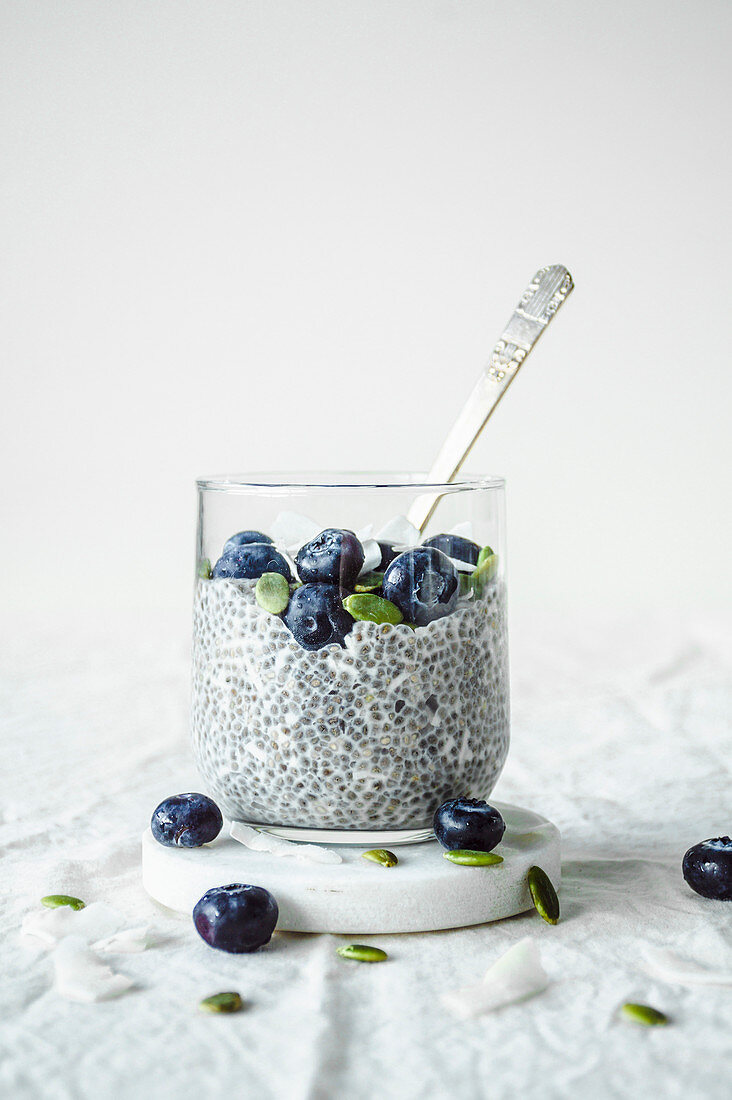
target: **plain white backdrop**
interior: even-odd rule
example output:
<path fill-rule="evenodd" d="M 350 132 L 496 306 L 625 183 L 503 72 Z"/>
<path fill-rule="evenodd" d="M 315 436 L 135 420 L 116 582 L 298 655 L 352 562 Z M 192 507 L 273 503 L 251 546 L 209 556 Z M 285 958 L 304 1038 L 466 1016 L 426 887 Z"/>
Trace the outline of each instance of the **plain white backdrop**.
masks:
<path fill-rule="evenodd" d="M 514 612 L 713 612 L 730 603 L 729 471 L 732 466 L 729 357 L 732 9 L 726 0 L 502 3 L 491 0 L 220 0 L 216 2 L 4 2 L 2 12 L 2 500 L 0 564 L 5 605 L 20 613 L 188 611 L 194 549 L 195 475 L 281 468 L 426 468 L 531 274 L 546 263 L 567 263 L 578 287 L 503 403 L 471 458 L 470 469 L 507 476 L 511 599 Z"/>

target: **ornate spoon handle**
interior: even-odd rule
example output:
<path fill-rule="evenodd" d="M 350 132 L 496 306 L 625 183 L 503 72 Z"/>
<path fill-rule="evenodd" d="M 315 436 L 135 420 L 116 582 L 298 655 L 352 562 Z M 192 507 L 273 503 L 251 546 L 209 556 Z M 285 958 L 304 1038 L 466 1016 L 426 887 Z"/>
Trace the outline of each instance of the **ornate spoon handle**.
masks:
<path fill-rule="evenodd" d="M 494 348 L 489 361 L 443 444 L 427 478 L 430 483 L 446 483 L 454 479 L 485 425 L 536 343 L 574 287 L 570 272 L 562 264 L 541 268 L 530 282 Z M 419 496 L 413 503 L 408 518 L 422 532 L 440 498 L 440 494 Z"/>

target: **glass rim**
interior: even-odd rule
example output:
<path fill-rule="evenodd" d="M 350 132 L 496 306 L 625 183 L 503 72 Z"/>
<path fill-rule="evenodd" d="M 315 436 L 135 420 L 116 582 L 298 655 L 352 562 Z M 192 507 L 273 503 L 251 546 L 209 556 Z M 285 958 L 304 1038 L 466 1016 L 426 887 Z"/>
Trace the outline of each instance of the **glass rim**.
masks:
<path fill-rule="evenodd" d="M 367 491 L 408 490 L 416 492 L 437 492 L 444 494 L 454 492 L 484 490 L 497 490 L 505 488 L 505 477 L 483 474 L 462 474 L 451 482 L 438 482 L 428 479 L 428 474 L 400 471 L 361 472 L 357 471 L 332 471 L 328 472 L 290 471 L 286 472 L 255 472 L 243 474 L 213 475 L 195 479 L 199 491 L 215 492 L 278 493 L 300 493 L 316 491 L 347 491 L 356 490 Z"/>

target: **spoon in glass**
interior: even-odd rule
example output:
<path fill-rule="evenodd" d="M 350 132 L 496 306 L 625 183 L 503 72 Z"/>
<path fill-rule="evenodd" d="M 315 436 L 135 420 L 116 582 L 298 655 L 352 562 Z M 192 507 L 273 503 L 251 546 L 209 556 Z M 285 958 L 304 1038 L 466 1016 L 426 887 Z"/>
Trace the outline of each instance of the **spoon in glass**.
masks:
<path fill-rule="evenodd" d="M 444 442 L 426 479 L 429 484 L 449 483 L 455 478 L 488 420 L 531 351 L 574 287 L 571 275 L 564 265 L 551 265 L 538 270 L 528 285 L 495 347 L 487 364 Z M 414 500 L 407 518 L 422 534 L 442 494 L 424 494 Z"/>

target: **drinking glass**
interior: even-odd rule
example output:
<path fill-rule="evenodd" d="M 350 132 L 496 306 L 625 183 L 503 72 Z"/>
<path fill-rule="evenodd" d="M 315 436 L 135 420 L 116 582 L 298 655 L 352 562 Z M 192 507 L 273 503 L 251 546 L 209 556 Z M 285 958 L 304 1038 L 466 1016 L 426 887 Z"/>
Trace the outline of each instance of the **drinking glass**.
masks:
<path fill-rule="evenodd" d="M 198 480 L 197 564 L 194 605 L 192 735 L 195 757 L 207 789 L 227 816 L 289 838 L 324 842 L 391 845 L 429 838 L 435 809 L 451 797 L 488 797 L 503 767 L 509 745 L 509 698 L 506 596 L 505 485 L 499 477 L 467 476 L 448 484 L 430 484 L 423 475 L 399 473 L 313 474 L 285 473 L 214 477 Z M 322 530 L 336 528 L 355 533 L 365 553 L 359 577 L 341 575 L 320 585 L 313 597 L 335 607 L 341 638 L 306 649 L 296 635 L 301 627 L 317 643 L 317 617 L 297 620 L 298 608 L 308 608 L 295 564 L 299 549 Z M 390 575 L 403 583 L 387 611 L 400 622 L 370 621 L 355 616 L 386 605 L 349 599 L 352 595 L 388 597 Z M 426 530 L 421 534 L 405 519 L 416 498 L 424 495 L 439 499 Z M 438 573 L 421 574 L 414 546 L 440 535 L 451 537 L 437 540 Z M 432 606 L 436 617 L 424 622 L 409 622 L 410 607 Z M 251 576 L 232 575 L 230 557 L 252 563 Z M 244 531 L 249 543 L 224 549 L 228 540 Z M 236 558 L 253 539 L 260 549 Z M 256 575 L 263 571 L 274 578 L 274 589 Z"/>

